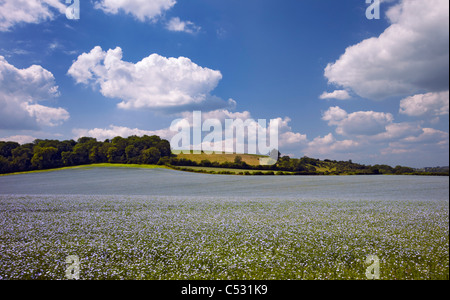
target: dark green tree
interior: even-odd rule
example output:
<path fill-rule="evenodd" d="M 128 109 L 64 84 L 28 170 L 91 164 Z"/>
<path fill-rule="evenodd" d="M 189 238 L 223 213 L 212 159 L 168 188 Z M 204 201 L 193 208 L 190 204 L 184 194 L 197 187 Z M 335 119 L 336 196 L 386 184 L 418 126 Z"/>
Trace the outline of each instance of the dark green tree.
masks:
<path fill-rule="evenodd" d="M 141 156 L 140 161 L 142 164 L 157 164 L 161 157 L 161 153 L 160 152 L 156 147 L 152 147 L 143 151 L 142 152 Z"/>
<path fill-rule="evenodd" d="M 41 169 L 45 169 L 54 168 L 60 166 L 60 160 L 57 155 L 58 153 L 58 149 L 53 147 L 36 147 L 31 162 L 33 168 L 43 170 Z"/>
<path fill-rule="evenodd" d="M 11 167 L 9 161 L 4 157 L 0 155 L 0 174 L 7 173 L 11 172 Z"/>
<path fill-rule="evenodd" d="M 0 156 L 2 156 L 6 158 L 8 158 L 12 156 L 12 151 L 17 148 L 21 145 L 15 142 L 4 142 L 0 141 Z"/>

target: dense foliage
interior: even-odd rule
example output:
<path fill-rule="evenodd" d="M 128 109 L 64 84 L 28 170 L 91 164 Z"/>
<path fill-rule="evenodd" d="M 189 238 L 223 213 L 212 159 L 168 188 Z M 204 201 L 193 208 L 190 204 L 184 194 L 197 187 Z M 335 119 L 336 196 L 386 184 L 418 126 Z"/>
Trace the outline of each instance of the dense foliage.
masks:
<path fill-rule="evenodd" d="M 353 175 L 404 174 L 427 175 L 448 175 L 448 168 L 430 168 L 419 170 L 402 166 L 392 167 L 388 165 L 380 165 L 368 166 L 348 161 L 322 160 L 306 157 L 298 159 L 279 155 L 277 164 L 272 166 L 248 165 L 240 156 L 236 156 L 235 161 L 221 163 L 208 160 L 197 162 L 183 158 L 179 158 L 172 154 L 169 142 L 157 136 L 146 136 L 140 137 L 132 136 L 127 138 L 117 137 L 100 143 L 95 138 L 83 137 L 77 141 L 71 140 L 62 141 L 54 140 L 36 140 L 32 143 L 21 145 L 15 142 L 0 142 L 0 174 L 18 172 L 101 163 L 142 164 L 155 164 L 172 166 L 176 168 L 183 167 L 200 167 L 273 171 L 278 175 L 328 175 L 339 175 L 346 174 Z M 265 175 L 270 175 L 266 171 Z"/>
<path fill-rule="evenodd" d="M 439 172 L 434 169 L 434 172 L 413 169 L 413 168 L 401 166 L 392 167 L 388 165 L 377 165 L 369 166 L 356 163 L 350 161 L 322 160 L 306 157 L 298 159 L 286 156 L 280 157 L 276 165 L 270 166 L 263 166 L 259 165 L 255 166 L 249 165 L 243 161 L 237 156 L 234 163 L 230 162 L 219 163 L 206 160 L 201 161 L 200 163 L 186 159 L 180 159 L 175 157 L 169 158 L 165 158 L 165 163 L 178 167 L 182 166 L 193 167 L 218 168 L 252 170 L 260 170 L 277 171 L 275 175 L 378 175 L 382 174 L 399 175 L 409 174 L 410 175 L 448 175 L 448 169 L 444 169 Z M 266 173 L 251 173 L 254 175 L 271 175 L 272 173 L 264 172 Z M 226 174 L 230 172 L 221 172 L 221 174 Z M 201 172 L 200 169 L 195 171 Z"/>
<path fill-rule="evenodd" d="M 6 173 L 48 169 L 55 168 L 100 163 L 154 164 L 158 164 L 162 158 L 171 156 L 170 143 L 156 136 L 144 136 L 142 137 L 132 136 L 127 138 L 117 137 L 111 140 L 100 142 L 94 138 L 84 137 L 77 140 L 79 141 L 69 140 L 64 141 L 52 140 L 36 140 L 32 143 L 21 145 L 14 142 L 0 142 L 0 173 Z"/>

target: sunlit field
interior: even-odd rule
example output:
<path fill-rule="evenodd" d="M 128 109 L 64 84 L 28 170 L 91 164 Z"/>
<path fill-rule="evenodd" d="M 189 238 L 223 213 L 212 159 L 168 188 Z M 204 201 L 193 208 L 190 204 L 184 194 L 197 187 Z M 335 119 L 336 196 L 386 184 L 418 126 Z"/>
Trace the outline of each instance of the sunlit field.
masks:
<path fill-rule="evenodd" d="M 276 197 L 140 196 L 0 195 L 0 279 L 65 279 L 66 257 L 72 254 L 80 258 L 80 279 L 366 279 L 367 255 L 376 255 L 380 261 L 380 279 L 449 279 L 449 201 L 417 200 L 311 199 L 304 200 L 300 197 Z"/>

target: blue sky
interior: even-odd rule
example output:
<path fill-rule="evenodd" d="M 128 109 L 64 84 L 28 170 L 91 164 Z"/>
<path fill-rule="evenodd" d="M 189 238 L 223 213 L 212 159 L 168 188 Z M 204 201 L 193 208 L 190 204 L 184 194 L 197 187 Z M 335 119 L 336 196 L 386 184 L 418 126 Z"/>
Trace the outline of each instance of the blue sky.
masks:
<path fill-rule="evenodd" d="M 229 118 L 280 119 L 280 152 L 297 157 L 307 156 L 324 159 L 351 160 L 366 164 L 386 163 L 394 166 L 399 164 L 416 167 L 448 165 L 449 57 L 448 0 L 384 0 L 380 6 L 380 19 L 366 19 L 366 11 L 370 4 L 363 0 L 285 0 L 281 1 L 257 0 L 240 1 L 230 0 L 80 0 L 80 20 L 67 20 L 65 0 L 0 0 L 0 139 L 29 142 L 36 138 L 57 139 L 75 139 L 86 134 L 102 140 L 116 135 L 155 134 L 170 139 L 169 127 L 174 119 L 192 116 L 193 110 L 202 110 L 204 117 Z"/>

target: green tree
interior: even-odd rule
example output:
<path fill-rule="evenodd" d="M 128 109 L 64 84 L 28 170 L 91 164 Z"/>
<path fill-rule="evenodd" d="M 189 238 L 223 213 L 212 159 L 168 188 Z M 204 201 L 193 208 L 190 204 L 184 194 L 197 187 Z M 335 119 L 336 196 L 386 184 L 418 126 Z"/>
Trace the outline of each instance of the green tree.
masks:
<path fill-rule="evenodd" d="M 12 156 L 12 151 L 17 148 L 21 145 L 15 142 L 0 142 L 0 155 L 6 158 L 8 158 Z"/>
<path fill-rule="evenodd" d="M 92 147 L 89 152 L 89 159 L 90 163 L 96 164 L 94 163 L 99 163 L 103 162 L 102 159 L 100 151 L 100 146 L 96 145 Z"/>
<path fill-rule="evenodd" d="M 140 162 L 143 164 L 157 164 L 160 158 L 161 158 L 161 154 L 159 150 L 155 147 L 153 147 L 142 151 L 140 158 Z"/>
<path fill-rule="evenodd" d="M 71 166 L 75 165 L 76 159 L 75 154 L 72 152 L 63 152 L 61 153 L 61 157 L 62 165 L 65 166 Z"/>
<path fill-rule="evenodd" d="M 157 147 L 161 154 L 161 156 L 168 157 L 169 157 L 172 155 L 170 142 L 166 140 L 163 140 L 159 139 L 161 140 L 157 143 Z"/>
<path fill-rule="evenodd" d="M 32 167 L 36 169 L 46 169 L 53 168 L 59 166 L 60 161 L 58 158 L 58 149 L 53 147 L 36 147 L 34 153 L 34 154 L 31 160 Z"/>
<path fill-rule="evenodd" d="M 0 173 L 7 173 L 11 171 L 11 167 L 9 161 L 4 157 L 0 155 Z"/>
<path fill-rule="evenodd" d="M 125 150 L 128 145 L 127 140 L 119 136 L 112 139 L 112 145 L 116 148 L 114 151 L 114 162 L 119 163 L 126 163 L 126 157 Z"/>
<path fill-rule="evenodd" d="M 211 167 L 212 165 L 211 161 L 209 160 L 202 160 L 200 164 L 201 166 L 206 167 Z"/>
<path fill-rule="evenodd" d="M 33 156 L 33 149 L 34 145 L 32 144 L 24 144 L 19 147 L 12 150 L 12 171 L 26 171 L 31 169 L 31 159 Z"/>
<path fill-rule="evenodd" d="M 291 158 L 288 156 L 284 156 L 279 159 L 278 164 L 279 168 L 286 171 L 288 170 L 292 170 L 291 162 Z"/>
<path fill-rule="evenodd" d="M 72 156 L 72 158 L 74 165 L 81 165 L 88 164 L 92 161 L 90 161 L 90 156 L 91 150 L 97 143 L 95 139 L 84 139 L 82 143 L 78 143 L 73 147 L 73 151 L 74 156 Z"/>
<path fill-rule="evenodd" d="M 126 162 L 130 164 L 135 164 L 139 162 L 139 158 L 140 152 L 138 148 L 133 145 L 130 145 L 125 148 L 126 160 Z"/>
<path fill-rule="evenodd" d="M 109 147 L 107 151 L 107 158 L 109 163 L 114 163 L 119 161 L 121 156 L 119 155 L 120 153 L 117 147 L 113 146 L 111 147 Z"/>

